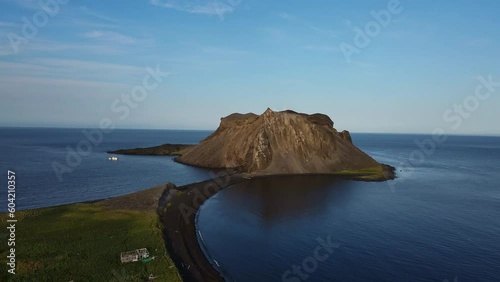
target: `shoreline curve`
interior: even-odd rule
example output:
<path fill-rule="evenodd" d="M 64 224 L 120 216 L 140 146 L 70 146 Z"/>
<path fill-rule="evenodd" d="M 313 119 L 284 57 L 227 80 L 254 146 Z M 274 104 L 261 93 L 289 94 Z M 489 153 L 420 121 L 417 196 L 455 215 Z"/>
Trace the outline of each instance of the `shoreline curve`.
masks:
<path fill-rule="evenodd" d="M 239 183 L 247 181 L 251 179 L 282 176 L 289 176 L 292 174 L 276 175 L 278 174 L 260 175 L 252 175 L 235 171 L 230 171 L 224 175 L 208 180 L 177 187 L 174 184 L 168 183 L 159 201 L 157 211 L 160 221 L 166 248 L 184 281 L 202 282 L 209 281 L 225 281 L 223 276 L 212 264 L 208 259 L 198 239 L 198 231 L 196 221 L 199 209 L 204 202 L 221 190 L 225 189 Z M 344 179 L 373 182 L 380 181 L 385 181 L 390 179 L 375 179 L 361 175 L 323 174 L 297 174 L 302 176 L 313 175 L 334 175 Z"/>

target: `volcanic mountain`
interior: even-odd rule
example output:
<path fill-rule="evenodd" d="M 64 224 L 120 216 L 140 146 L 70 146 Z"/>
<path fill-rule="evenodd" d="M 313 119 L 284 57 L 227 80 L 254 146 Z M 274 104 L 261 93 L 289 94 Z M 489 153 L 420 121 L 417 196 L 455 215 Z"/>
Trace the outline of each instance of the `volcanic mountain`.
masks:
<path fill-rule="evenodd" d="M 262 115 L 248 114 L 232 114 L 221 119 L 220 127 L 212 134 L 184 153 L 175 160 L 188 165 L 209 168 L 234 168 L 244 172 L 255 174 L 297 174 L 312 173 L 316 174 L 331 173 L 359 175 L 365 175 L 366 179 L 381 180 L 394 178 L 393 168 L 379 163 L 356 147 L 353 143 L 348 131 L 339 132 L 333 127 L 335 123 L 325 114 L 315 114 L 309 115 L 288 110 L 277 112 L 267 109 Z"/>

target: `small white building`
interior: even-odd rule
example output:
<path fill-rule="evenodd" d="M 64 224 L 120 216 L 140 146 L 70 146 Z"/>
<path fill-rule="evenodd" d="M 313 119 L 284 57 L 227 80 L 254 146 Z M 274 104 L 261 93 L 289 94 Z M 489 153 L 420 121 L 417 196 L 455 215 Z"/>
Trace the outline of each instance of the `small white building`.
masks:
<path fill-rule="evenodd" d="M 120 257 L 121 261 L 121 263 L 135 262 L 149 257 L 150 255 L 147 249 L 146 248 L 143 248 L 132 251 L 122 252 Z"/>

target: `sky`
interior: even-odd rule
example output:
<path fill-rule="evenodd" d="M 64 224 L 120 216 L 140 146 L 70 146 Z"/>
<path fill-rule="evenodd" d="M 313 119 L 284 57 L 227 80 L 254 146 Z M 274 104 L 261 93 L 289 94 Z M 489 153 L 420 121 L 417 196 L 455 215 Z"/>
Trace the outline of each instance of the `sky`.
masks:
<path fill-rule="evenodd" d="M 413 1 L 407 0 L 337 1 L 175 0 L 95 1 L 64 0 L 0 0 L 0 126 L 57 127 L 80 127 L 97 128 L 103 119 L 111 120 L 117 128 L 182 129 L 216 129 L 222 116 L 237 112 L 262 114 L 268 107 L 276 111 L 287 109 L 308 113 L 325 113 L 331 117 L 337 129 L 356 132 L 405 133 L 432 133 L 437 127 L 449 134 L 500 134 L 500 32 L 500 1 Z"/>

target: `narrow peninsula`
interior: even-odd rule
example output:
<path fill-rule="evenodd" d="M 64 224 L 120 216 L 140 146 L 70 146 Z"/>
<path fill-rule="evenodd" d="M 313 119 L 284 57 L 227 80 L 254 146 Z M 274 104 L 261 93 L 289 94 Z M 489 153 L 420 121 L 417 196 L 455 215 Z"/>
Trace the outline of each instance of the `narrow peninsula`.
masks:
<path fill-rule="evenodd" d="M 113 151 L 109 153 L 119 154 L 176 155 L 175 161 L 187 165 L 218 170 L 216 177 L 207 181 L 178 187 L 171 183 L 167 184 L 159 203 L 157 211 L 163 230 L 166 248 L 184 281 L 225 281 L 214 261 L 207 257 L 200 244 L 196 226 L 196 216 L 200 206 L 209 198 L 219 191 L 237 183 L 261 177 L 268 177 L 288 175 L 309 175 L 316 174 L 333 175 L 343 178 L 366 181 L 387 181 L 395 178 L 394 167 L 379 163 L 355 146 L 348 131 L 337 131 L 332 120 L 327 115 L 321 114 L 309 115 L 288 110 L 277 112 L 268 109 L 261 115 L 235 113 L 221 119 L 220 125 L 216 131 L 196 145 L 165 144 L 157 147 Z"/>

